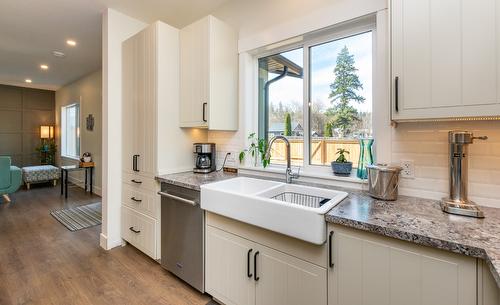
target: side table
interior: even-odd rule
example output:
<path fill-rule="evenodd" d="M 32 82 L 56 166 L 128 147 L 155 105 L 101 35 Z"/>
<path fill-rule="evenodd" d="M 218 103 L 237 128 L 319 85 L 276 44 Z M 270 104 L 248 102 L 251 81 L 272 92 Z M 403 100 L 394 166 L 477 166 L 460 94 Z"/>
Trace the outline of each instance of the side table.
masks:
<path fill-rule="evenodd" d="M 61 171 L 61 195 L 65 194 L 65 198 L 69 197 L 68 196 L 68 173 L 74 171 L 85 170 L 85 192 L 87 192 L 87 187 L 89 183 L 89 190 L 92 195 L 93 189 L 93 170 L 94 166 L 81 167 L 77 165 L 69 165 L 67 166 L 62 166 L 60 167 Z"/>

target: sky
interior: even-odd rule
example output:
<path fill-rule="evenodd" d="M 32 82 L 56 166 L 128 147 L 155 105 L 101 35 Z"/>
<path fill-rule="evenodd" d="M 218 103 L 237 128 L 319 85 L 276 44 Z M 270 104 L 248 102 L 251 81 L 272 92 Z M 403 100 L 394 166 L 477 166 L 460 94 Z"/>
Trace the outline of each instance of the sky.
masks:
<path fill-rule="evenodd" d="M 350 54 L 354 55 L 355 64 L 360 80 L 363 85 L 363 89 L 357 92 L 366 99 L 363 104 L 353 103 L 352 105 L 358 109 L 358 111 L 371 112 L 372 106 L 372 33 L 369 32 L 314 46 L 310 49 L 311 65 L 311 101 L 314 103 L 323 103 L 326 108 L 330 106 L 330 102 L 328 97 L 330 93 L 330 85 L 335 80 L 334 72 L 337 56 L 344 46 L 348 47 Z M 286 77 L 272 84 L 270 90 L 270 102 L 277 105 L 280 101 L 285 104 L 293 101 L 302 104 L 303 98 L 303 80 L 298 78 Z M 301 48 L 283 53 L 281 54 L 303 67 L 303 50 Z M 271 79 L 277 75 L 270 75 Z"/>

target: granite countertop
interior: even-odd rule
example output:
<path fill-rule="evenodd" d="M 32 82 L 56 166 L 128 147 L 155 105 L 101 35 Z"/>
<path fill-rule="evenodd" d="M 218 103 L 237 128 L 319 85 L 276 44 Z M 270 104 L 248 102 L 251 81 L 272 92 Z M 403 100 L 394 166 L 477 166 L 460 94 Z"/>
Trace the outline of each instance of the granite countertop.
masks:
<path fill-rule="evenodd" d="M 186 172 L 171 174 L 162 175 L 155 177 L 158 181 L 179 186 L 199 191 L 201 185 L 224 180 L 237 177 L 237 173 L 230 173 L 221 171 L 219 172 L 212 172 L 208 174 L 200 174 L 191 172 Z"/>
<path fill-rule="evenodd" d="M 485 259 L 500 289 L 500 208 L 481 207 L 486 217 L 482 219 L 447 214 L 441 211 L 439 201 L 403 196 L 399 196 L 397 201 L 389 202 L 374 199 L 360 192 L 354 192 L 327 214 L 325 219 L 329 222 L 367 231 L 386 236 L 419 244 L 470 256 Z"/>
<path fill-rule="evenodd" d="M 366 231 L 398 239 L 483 259 L 487 262 L 487 263 L 500 289 L 500 209 L 494 208 L 482 207 L 486 217 L 482 219 L 447 214 L 441 211 L 439 201 L 405 196 L 399 196 L 398 200 L 390 202 L 374 199 L 361 191 L 341 188 L 329 185 L 293 182 L 316 187 L 347 191 L 349 196 L 326 214 L 326 221 L 333 223 Z M 159 181 L 200 191 L 200 185 L 237 177 L 237 174 L 222 172 L 213 172 L 209 174 L 196 174 L 192 172 L 176 173 L 156 177 Z M 261 176 L 254 178 L 269 179 Z"/>

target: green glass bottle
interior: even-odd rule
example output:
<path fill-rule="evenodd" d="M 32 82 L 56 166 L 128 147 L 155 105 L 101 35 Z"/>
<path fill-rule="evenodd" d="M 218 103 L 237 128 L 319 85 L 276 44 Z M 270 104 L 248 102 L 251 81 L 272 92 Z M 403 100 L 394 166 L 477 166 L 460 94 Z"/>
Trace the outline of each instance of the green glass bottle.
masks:
<path fill-rule="evenodd" d="M 372 148 L 374 140 L 375 139 L 369 138 L 361 138 L 360 140 L 359 138 L 360 150 L 360 154 L 358 166 L 357 171 L 357 177 L 361 179 L 367 179 L 368 175 L 367 169 L 366 166 L 369 165 L 373 164 L 373 157 Z"/>

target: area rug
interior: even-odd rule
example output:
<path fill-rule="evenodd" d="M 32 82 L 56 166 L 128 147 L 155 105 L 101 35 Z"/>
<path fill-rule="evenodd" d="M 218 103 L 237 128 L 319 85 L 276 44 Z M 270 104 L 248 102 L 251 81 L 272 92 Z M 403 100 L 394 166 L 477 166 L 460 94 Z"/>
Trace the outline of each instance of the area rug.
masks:
<path fill-rule="evenodd" d="M 102 218 L 101 206 L 101 202 L 96 202 L 98 203 L 94 203 L 82 206 L 71 208 L 52 211 L 50 214 L 68 229 L 71 231 L 76 231 L 99 225 L 101 224 Z"/>

